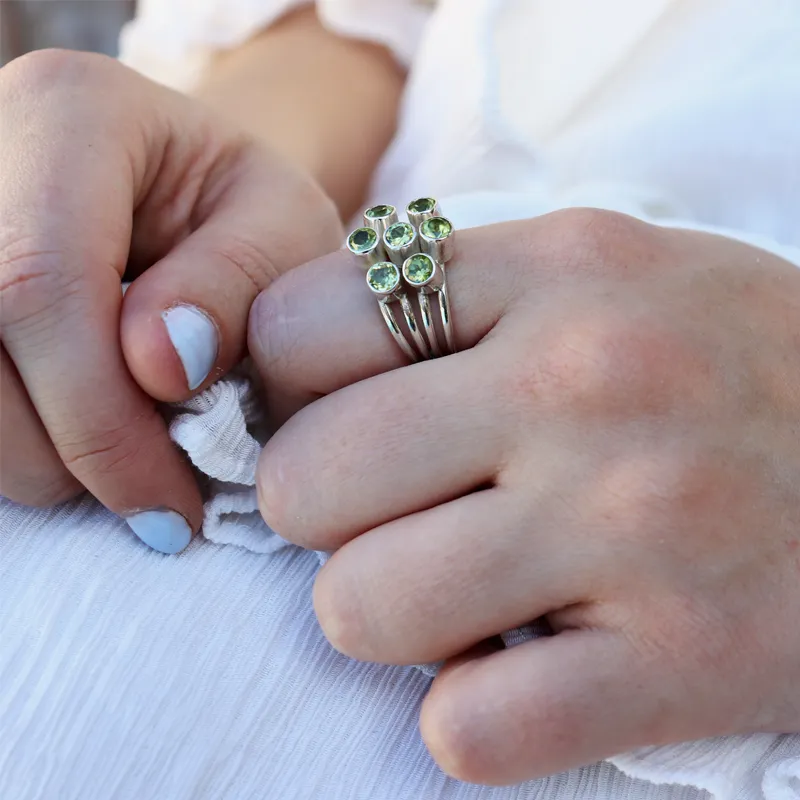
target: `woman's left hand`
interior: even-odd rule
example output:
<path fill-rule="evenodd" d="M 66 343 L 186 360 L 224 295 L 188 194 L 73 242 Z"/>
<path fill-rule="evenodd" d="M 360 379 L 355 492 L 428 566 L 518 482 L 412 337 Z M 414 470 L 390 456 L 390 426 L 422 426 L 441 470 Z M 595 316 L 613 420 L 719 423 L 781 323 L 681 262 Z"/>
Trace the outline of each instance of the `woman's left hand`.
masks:
<path fill-rule="evenodd" d="M 357 658 L 401 665 L 451 658 L 423 704 L 421 727 L 427 745 L 443 769 L 462 780 L 508 784 L 583 764 L 638 747 L 750 731 L 800 731 L 800 317 L 800 270 L 771 254 L 718 236 L 656 227 L 610 212 L 569 210 L 527 221 L 461 231 L 447 277 L 461 353 L 409 367 L 386 329 L 358 266 L 346 252 L 328 256 L 284 276 L 260 296 L 251 314 L 250 341 L 276 415 L 291 418 L 268 444 L 259 467 L 262 514 L 280 534 L 306 547 L 337 551 L 316 580 L 315 604 L 322 628 L 336 649 Z M 544 615 L 557 635 L 501 651 L 479 643 Z"/>

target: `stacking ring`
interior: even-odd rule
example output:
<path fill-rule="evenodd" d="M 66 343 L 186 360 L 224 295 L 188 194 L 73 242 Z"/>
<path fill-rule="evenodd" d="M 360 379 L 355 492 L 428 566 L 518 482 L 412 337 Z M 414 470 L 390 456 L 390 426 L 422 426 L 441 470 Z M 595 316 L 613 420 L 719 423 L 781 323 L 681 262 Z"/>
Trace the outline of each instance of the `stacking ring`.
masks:
<path fill-rule="evenodd" d="M 446 277 L 445 264 L 451 260 L 454 250 L 454 229 L 452 223 L 444 217 L 438 215 L 429 217 L 420 224 L 419 231 L 423 253 L 434 266 L 430 271 L 430 264 L 424 265 L 418 261 L 414 264 L 404 264 L 404 275 L 409 284 L 419 289 L 420 303 L 427 305 L 427 296 L 432 293 L 437 294 L 447 352 L 452 353 L 456 351 Z M 435 337 L 434 328 L 430 334 Z"/>
<path fill-rule="evenodd" d="M 390 262 L 379 262 L 368 269 L 366 278 L 368 286 L 378 298 L 380 310 L 386 324 L 393 337 L 404 353 L 413 361 L 418 361 L 420 356 L 412 347 L 404 336 L 389 305 L 392 301 L 399 301 L 406 317 L 407 324 L 411 321 L 409 328 L 419 336 L 408 295 L 403 289 L 401 271 L 396 265 Z"/>
<path fill-rule="evenodd" d="M 348 238 L 347 247 L 367 268 L 366 280 L 369 288 L 377 297 L 381 313 L 391 334 L 406 356 L 413 361 L 456 352 L 444 264 L 452 258 L 454 229 L 450 221 L 441 216 L 437 202 L 432 198 L 420 198 L 409 203 L 406 210 L 408 221 L 400 221 L 396 209 L 390 205 L 377 205 L 367 209 L 363 214 L 364 226 L 353 231 Z M 443 348 L 437 333 L 430 298 L 436 294 L 445 342 Z M 390 305 L 399 301 L 414 348 L 403 333 Z M 424 330 L 424 336 L 417 323 L 414 305 L 408 291 L 415 291 Z"/>

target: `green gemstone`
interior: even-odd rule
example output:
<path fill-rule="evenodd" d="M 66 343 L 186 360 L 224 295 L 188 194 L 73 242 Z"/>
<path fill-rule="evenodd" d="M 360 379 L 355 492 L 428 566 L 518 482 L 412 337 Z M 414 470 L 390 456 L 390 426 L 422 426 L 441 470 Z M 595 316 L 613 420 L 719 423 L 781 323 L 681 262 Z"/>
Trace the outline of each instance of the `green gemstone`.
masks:
<path fill-rule="evenodd" d="M 408 212 L 415 214 L 420 214 L 431 213 L 434 209 L 436 205 L 435 199 L 431 198 L 420 198 L 410 203 L 407 208 Z"/>
<path fill-rule="evenodd" d="M 372 250 L 376 245 L 378 241 L 378 234 L 371 228 L 364 227 L 356 230 L 351 233 L 348 239 L 347 246 L 354 254 L 363 254 Z"/>
<path fill-rule="evenodd" d="M 451 223 L 446 219 L 442 217 L 434 217 L 423 222 L 420 228 L 420 232 L 424 238 L 431 240 L 441 240 L 447 238 L 452 232 L 453 228 Z"/>
<path fill-rule="evenodd" d="M 430 279 L 434 272 L 435 265 L 432 259 L 428 256 L 424 254 L 417 254 L 407 259 L 402 270 L 407 281 L 413 285 L 419 285 L 423 284 Z"/>
<path fill-rule="evenodd" d="M 388 293 L 394 291 L 397 287 L 400 281 L 400 273 L 398 269 L 394 264 L 387 262 L 382 262 L 371 266 L 367 273 L 367 281 L 370 287 L 374 290 L 381 293 Z"/>
<path fill-rule="evenodd" d="M 384 234 L 384 239 L 387 245 L 394 249 L 399 249 L 408 245 L 413 241 L 415 234 L 414 228 L 409 223 L 403 222 L 398 222 L 388 228 Z"/>
<path fill-rule="evenodd" d="M 390 216 L 395 211 L 394 207 L 387 205 L 377 205 L 366 210 L 365 215 L 368 219 L 381 219 Z"/>

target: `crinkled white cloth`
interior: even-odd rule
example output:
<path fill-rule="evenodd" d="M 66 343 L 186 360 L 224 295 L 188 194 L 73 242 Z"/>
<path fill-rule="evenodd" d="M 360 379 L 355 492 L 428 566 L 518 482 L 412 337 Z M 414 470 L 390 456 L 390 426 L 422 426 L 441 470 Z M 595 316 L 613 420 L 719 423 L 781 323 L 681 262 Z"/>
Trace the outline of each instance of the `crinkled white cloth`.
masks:
<path fill-rule="evenodd" d="M 172 420 L 172 434 L 210 480 L 204 534 L 179 558 L 148 552 L 120 522 L 88 500 L 49 513 L 0 504 L 0 798 L 14 800 L 156 800 L 240 800 L 245 798 L 346 800 L 686 800 L 711 794 L 720 800 L 800 799 L 800 737 L 759 735 L 660 748 L 518 787 L 489 790 L 447 780 L 426 755 L 416 728 L 416 712 L 429 680 L 418 670 L 355 663 L 331 651 L 314 621 L 309 592 L 319 558 L 287 545 L 259 522 L 251 483 L 260 432 L 245 429 L 257 408 L 240 378 L 217 384 Z M 800 262 L 793 246 L 800 244 L 800 10 L 797 0 L 495 0 L 440 0 L 435 9 L 413 0 L 319 0 L 323 18 L 332 28 L 386 43 L 411 69 L 398 134 L 375 179 L 375 199 L 401 203 L 420 193 L 447 196 L 446 210 L 460 226 L 517 218 L 576 203 L 612 208 L 671 224 L 723 229 Z M 122 42 L 125 61 L 166 82 L 186 87 L 195 81 L 216 49 L 235 46 L 299 0 L 146 0 Z"/>

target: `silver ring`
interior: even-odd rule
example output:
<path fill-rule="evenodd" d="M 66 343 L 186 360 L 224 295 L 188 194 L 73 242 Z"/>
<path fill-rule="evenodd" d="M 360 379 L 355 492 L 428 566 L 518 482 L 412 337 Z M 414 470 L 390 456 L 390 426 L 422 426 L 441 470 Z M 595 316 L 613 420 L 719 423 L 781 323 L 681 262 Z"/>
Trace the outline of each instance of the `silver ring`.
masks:
<path fill-rule="evenodd" d="M 367 285 L 373 293 L 377 296 L 381 313 L 386 324 L 391 334 L 406 356 L 413 362 L 419 361 L 420 355 L 416 353 L 403 334 L 398 324 L 390 304 L 395 301 L 400 302 L 408 324 L 407 306 L 410 310 L 410 304 L 402 283 L 402 273 L 398 266 L 390 262 L 379 262 L 369 267 L 366 276 Z M 416 322 L 411 311 L 412 321 L 409 325 L 410 330 L 416 330 Z"/>
<path fill-rule="evenodd" d="M 350 233 L 346 246 L 367 268 L 366 281 L 371 291 L 376 295 L 383 318 L 391 334 L 406 356 L 414 362 L 422 358 L 432 358 L 455 352 L 455 342 L 447 284 L 445 264 L 453 256 L 454 228 L 451 222 L 442 216 L 434 198 L 420 198 L 408 204 L 406 211 L 409 222 L 400 221 L 395 207 L 390 205 L 378 205 L 368 208 L 363 215 L 365 225 Z M 400 305 L 411 341 L 405 336 L 390 305 L 396 302 Z M 431 297 L 435 293 L 444 337 L 444 347 L 437 330 Z M 419 328 L 412 297 L 418 302 L 423 328 Z"/>
<path fill-rule="evenodd" d="M 445 354 L 453 354 L 456 350 L 451 311 L 446 276 L 446 264 L 453 257 L 455 229 L 451 222 L 439 214 L 438 207 L 431 198 L 424 198 L 408 205 L 410 210 L 416 202 L 418 210 L 423 210 L 433 205 L 430 209 L 431 214 L 420 222 L 418 232 L 421 253 L 411 257 L 403 264 L 403 273 L 407 284 L 418 290 L 421 308 L 426 331 L 433 353 L 443 351 L 437 342 L 435 328 L 431 318 L 429 294 L 436 294 L 445 338 Z"/>
<path fill-rule="evenodd" d="M 431 348 L 431 352 L 435 355 L 455 353 L 454 339 L 444 263 L 438 261 L 426 253 L 419 253 L 408 258 L 403 266 L 403 277 L 410 287 L 417 290 L 425 329 Z M 441 348 L 436 331 L 430 304 L 431 294 L 436 294 L 445 338 L 445 349 Z"/>

